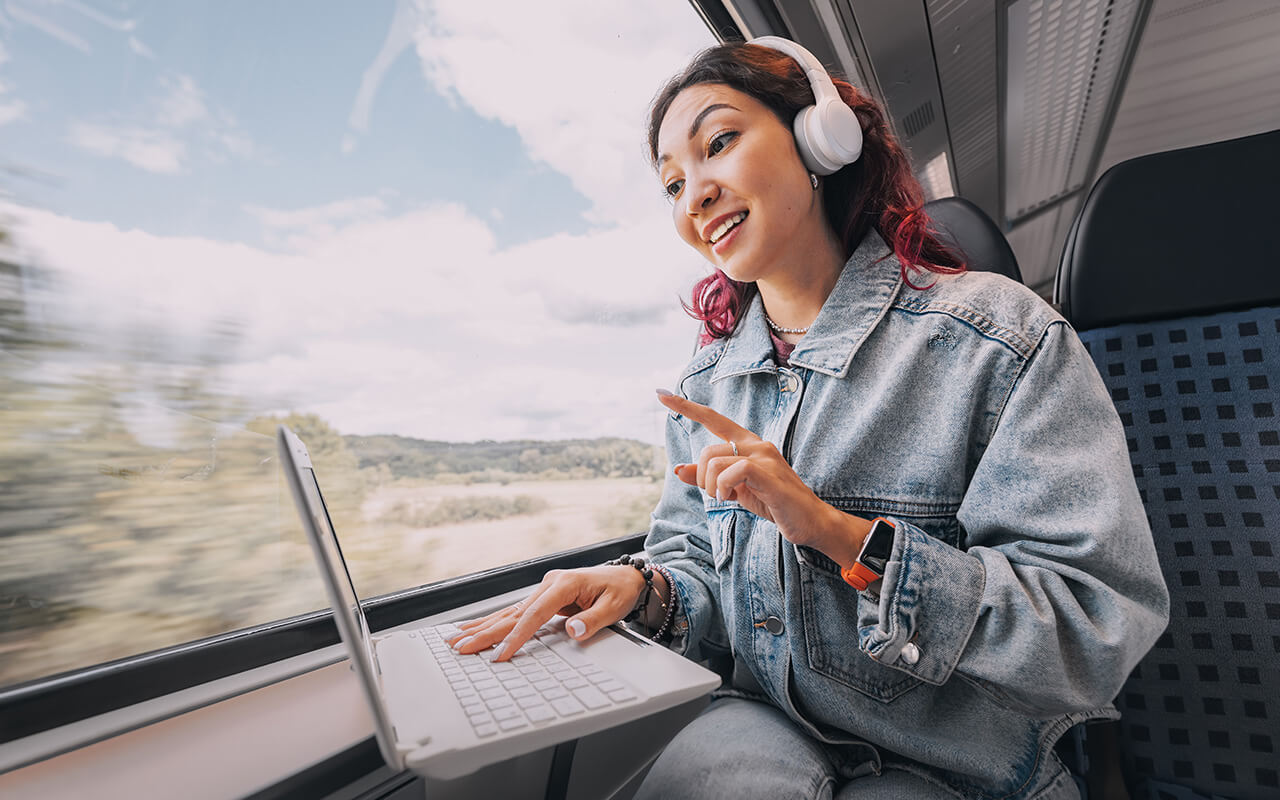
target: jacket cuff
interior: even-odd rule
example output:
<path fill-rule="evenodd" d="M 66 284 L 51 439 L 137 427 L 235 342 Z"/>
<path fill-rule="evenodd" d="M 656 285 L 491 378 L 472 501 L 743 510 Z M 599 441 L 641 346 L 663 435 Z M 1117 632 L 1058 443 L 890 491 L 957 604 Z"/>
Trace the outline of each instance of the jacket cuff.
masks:
<path fill-rule="evenodd" d="M 676 608 L 673 613 L 671 628 L 672 637 L 669 648 L 679 654 L 696 660 L 701 657 L 694 645 L 700 641 L 704 632 L 710 629 L 710 620 L 706 619 L 714 605 L 704 584 L 700 581 L 667 564 L 663 564 L 670 575 Z"/>
<path fill-rule="evenodd" d="M 916 526 L 891 518 L 896 530 L 892 552 L 877 596 L 868 592 L 858 593 L 859 643 L 861 649 L 876 661 L 904 672 L 930 684 L 941 685 L 950 677 L 976 625 L 985 582 L 985 570 L 980 560 L 930 536 Z"/>

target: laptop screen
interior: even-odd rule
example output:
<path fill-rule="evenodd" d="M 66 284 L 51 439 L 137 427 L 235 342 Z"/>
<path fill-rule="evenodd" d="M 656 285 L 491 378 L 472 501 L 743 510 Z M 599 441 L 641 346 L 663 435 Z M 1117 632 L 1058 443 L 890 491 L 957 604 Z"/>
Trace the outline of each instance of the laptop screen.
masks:
<path fill-rule="evenodd" d="M 304 444 L 286 427 L 282 425 L 278 429 L 279 450 L 291 490 L 320 569 L 340 635 L 346 646 L 353 668 L 367 695 L 374 718 L 376 739 L 385 760 L 395 769 L 403 769 L 403 762 L 397 750 L 394 730 L 381 690 L 370 632 L 316 477 Z"/>
<path fill-rule="evenodd" d="M 372 662 L 371 637 L 366 618 L 359 603 L 359 597 L 342 553 L 313 469 L 301 468 L 299 472 L 303 489 L 307 496 L 307 503 L 316 530 L 319 534 L 319 543 L 327 552 L 326 562 L 345 580 L 337 579 L 335 588 L 341 596 L 342 604 L 351 609 L 358 628 L 358 637 Z"/>

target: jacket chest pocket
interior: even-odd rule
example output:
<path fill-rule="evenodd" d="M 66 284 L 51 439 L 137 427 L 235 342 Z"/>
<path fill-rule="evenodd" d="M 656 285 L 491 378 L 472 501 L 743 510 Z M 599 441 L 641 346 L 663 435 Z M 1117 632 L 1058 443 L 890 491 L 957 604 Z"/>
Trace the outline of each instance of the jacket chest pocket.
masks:
<path fill-rule="evenodd" d="M 922 683 L 920 679 L 898 669 L 879 663 L 860 648 L 859 605 L 869 603 L 841 577 L 838 565 L 814 550 L 798 550 L 800 587 L 807 665 L 814 673 L 882 702 L 890 702 Z M 952 509 L 930 509 L 920 516 L 903 514 L 902 504 L 861 499 L 855 504 L 838 499 L 827 501 L 847 511 L 853 511 L 868 518 L 875 516 L 894 517 L 918 526 L 934 537 L 954 545 L 961 534 Z"/>
<path fill-rule="evenodd" d="M 713 559 L 716 572 L 723 572 L 733 557 L 736 522 L 736 514 L 731 510 L 718 510 L 708 514 L 708 526 L 710 530 Z"/>
<path fill-rule="evenodd" d="M 814 672 L 881 702 L 889 702 L 922 683 L 920 679 L 875 661 L 860 648 L 857 607 L 859 596 L 855 589 L 845 582 L 837 571 L 833 572 L 823 566 L 800 563 L 802 609 L 808 667 Z"/>

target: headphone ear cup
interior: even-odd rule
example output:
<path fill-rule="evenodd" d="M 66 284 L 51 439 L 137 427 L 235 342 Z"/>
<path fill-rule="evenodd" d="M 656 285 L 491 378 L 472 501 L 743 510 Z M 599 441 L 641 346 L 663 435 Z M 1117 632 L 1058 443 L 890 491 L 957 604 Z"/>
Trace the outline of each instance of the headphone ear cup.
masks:
<path fill-rule="evenodd" d="M 858 160 L 862 149 L 862 132 L 854 111 L 840 100 L 824 100 L 818 104 L 806 107 L 797 114 L 793 126 L 798 149 L 807 168 L 816 174 L 826 176 L 834 173 L 843 167 Z"/>
<path fill-rule="evenodd" d="M 841 164 L 835 163 L 825 154 L 821 141 L 822 137 L 816 107 L 811 105 L 804 108 L 796 115 L 793 125 L 793 131 L 798 150 L 805 166 L 809 171 L 822 176 L 830 175 L 839 169 Z"/>
<path fill-rule="evenodd" d="M 860 158 L 863 144 L 863 133 L 859 122 L 852 108 L 837 97 L 824 99 L 818 103 L 815 112 L 817 119 L 816 124 L 822 134 L 818 145 L 823 151 L 828 161 L 842 166 L 856 162 Z"/>

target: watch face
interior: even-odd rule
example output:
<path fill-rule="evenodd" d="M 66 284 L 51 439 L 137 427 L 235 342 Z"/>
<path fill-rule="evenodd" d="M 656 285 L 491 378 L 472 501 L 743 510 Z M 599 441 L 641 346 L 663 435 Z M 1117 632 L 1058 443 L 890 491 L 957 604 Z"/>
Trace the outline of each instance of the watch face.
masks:
<path fill-rule="evenodd" d="M 864 543 L 863 548 L 858 560 L 882 576 L 892 551 L 895 530 L 892 524 L 882 519 L 877 519 L 874 524 Z"/>

